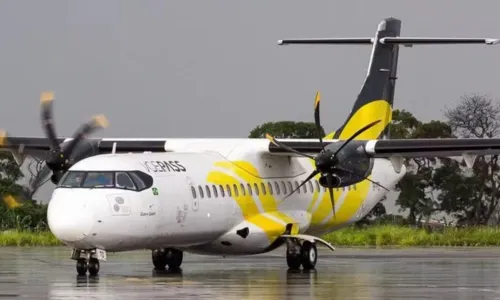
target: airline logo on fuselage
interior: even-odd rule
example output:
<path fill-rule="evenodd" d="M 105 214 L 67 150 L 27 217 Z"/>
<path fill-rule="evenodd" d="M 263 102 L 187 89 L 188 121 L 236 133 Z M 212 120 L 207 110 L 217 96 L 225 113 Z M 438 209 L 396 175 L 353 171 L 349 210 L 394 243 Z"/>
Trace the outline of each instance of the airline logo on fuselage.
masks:
<path fill-rule="evenodd" d="M 186 168 L 181 164 L 177 161 L 144 161 L 142 164 L 148 172 L 186 172 Z"/>

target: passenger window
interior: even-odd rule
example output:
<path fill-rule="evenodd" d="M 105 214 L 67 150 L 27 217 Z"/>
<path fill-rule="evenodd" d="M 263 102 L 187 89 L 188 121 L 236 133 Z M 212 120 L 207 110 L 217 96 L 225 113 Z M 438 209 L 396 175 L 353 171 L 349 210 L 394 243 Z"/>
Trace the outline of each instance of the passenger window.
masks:
<path fill-rule="evenodd" d="M 210 189 L 208 185 L 205 185 L 206 192 L 207 198 L 211 198 L 211 196 Z"/>
<path fill-rule="evenodd" d="M 233 184 L 234 189 L 234 193 L 237 198 L 239 195 L 238 188 L 236 184 Z"/>
<path fill-rule="evenodd" d="M 307 193 L 307 187 L 306 182 L 305 184 L 302 180 L 302 183 L 304 183 L 302 187 L 304 193 Z"/>
<path fill-rule="evenodd" d="M 259 189 L 257 184 L 255 182 L 254 184 L 254 188 L 256 195 L 259 195 Z"/>
<path fill-rule="evenodd" d="M 225 197 L 225 194 L 224 189 L 222 185 L 219 185 L 221 196 L 221 197 Z"/>
<path fill-rule="evenodd" d="M 282 186 L 283 190 L 283 193 L 286 194 L 287 194 L 287 189 L 284 181 L 281 181 Z"/>
<path fill-rule="evenodd" d="M 273 190 L 271 182 L 266 183 L 268 184 L 268 190 L 270 195 L 273 195 Z"/>
<path fill-rule="evenodd" d="M 354 183 L 353 188 L 355 191 L 356 189 L 356 185 Z"/>
<path fill-rule="evenodd" d="M 123 172 L 117 172 L 116 175 L 116 187 L 119 188 L 129 189 L 136 190 L 136 188 L 132 180 L 127 173 Z"/>
<path fill-rule="evenodd" d="M 277 195 L 281 194 L 280 193 L 280 190 L 278 182 L 275 181 L 274 183 L 275 185 L 275 190 Z"/>
<path fill-rule="evenodd" d="M 316 190 L 318 193 L 320 190 L 320 186 L 317 180 L 315 180 Z"/>
<path fill-rule="evenodd" d="M 248 182 L 247 186 L 248 188 L 248 192 L 251 197 L 252 194 L 252 189 L 250 184 Z"/>
<path fill-rule="evenodd" d="M 300 193 L 300 188 L 298 188 L 299 186 L 298 182 L 297 181 L 293 182 L 295 183 L 295 189 L 297 189 L 296 191 L 299 195 Z"/>
<path fill-rule="evenodd" d="M 308 181 L 309 191 L 311 193 L 315 192 L 314 191 L 313 185 L 312 185 L 311 181 Z"/>
<path fill-rule="evenodd" d="M 266 188 L 264 183 L 262 181 L 261 183 L 261 187 L 263 196 L 264 195 L 266 195 Z"/>
<path fill-rule="evenodd" d="M 215 185 L 212 185 L 212 186 L 214 197 L 218 197 L 218 194 L 217 189 Z"/>
<path fill-rule="evenodd" d="M 104 187 L 113 187 L 115 186 L 113 182 L 113 172 L 88 172 L 86 177 L 84 181 L 83 187 L 89 188 Z"/>
<path fill-rule="evenodd" d="M 196 189 L 192 186 L 191 185 L 192 195 L 195 200 L 197 196 L 196 195 Z"/>
<path fill-rule="evenodd" d="M 241 187 L 242 195 L 245 196 L 246 194 L 245 190 L 245 186 L 242 182 L 240 185 Z"/>
<path fill-rule="evenodd" d="M 232 195 L 231 190 L 229 185 L 226 185 L 226 188 L 228 196 L 231 197 Z"/>
<path fill-rule="evenodd" d="M 204 196 L 203 190 L 201 186 L 198 186 L 200 197 L 201 198 L 205 197 Z"/>
<path fill-rule="evenodd" d="M 291 181 L 286 182 L 288 183 L 288 187 L 290 191 L 290 194 L 293 190 L 293 187 Z"/>

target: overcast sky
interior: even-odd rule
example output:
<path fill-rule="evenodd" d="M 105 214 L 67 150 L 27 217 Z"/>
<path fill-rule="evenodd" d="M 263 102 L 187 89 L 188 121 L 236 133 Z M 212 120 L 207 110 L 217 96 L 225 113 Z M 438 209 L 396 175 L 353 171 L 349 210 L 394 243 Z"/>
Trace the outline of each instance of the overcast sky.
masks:
<path fill-rule="evenodd" d="M 381 19 L 392 16 L 402 19 L 401 36 L 500 37 L 500 1 L 408 1 L 392 0 L 367 1 L 357 0 L 335 1 L 123 1 L 26 1 L 4 0 L 0 2 L 0 87 L 3 106 L 0 112 L 0 125 L 12 134 L 42 136 L 39 117 L 39 95 L 42 90 L 52 90 L 56 93 L 55 114 L 58 136 L 71 135 L 78 125 L 98 113 L 106 114 L 110 122 L 110 127 L 94 136 L 119 137 L 246 137 L 252 128 L 266 121 L 287 120 L 313 121 L 313 98 L 317 90 L 322 93 L 322 120 L 325 130 L 335 130 L 348 114 L 364 80 L 370 52 L 370 46 L 277 46 L 277 39 L 300 37 L 335 37 L 372 36 Z M 496 99 L 500 94 L 500 46 L 465 45 L 461 46 L 422 46 L 401 49 L 394 108 L 410 110 L 420 120 L 443 119 L 443 108 L 455 106 L 464 93 L 487 94 Z"/>

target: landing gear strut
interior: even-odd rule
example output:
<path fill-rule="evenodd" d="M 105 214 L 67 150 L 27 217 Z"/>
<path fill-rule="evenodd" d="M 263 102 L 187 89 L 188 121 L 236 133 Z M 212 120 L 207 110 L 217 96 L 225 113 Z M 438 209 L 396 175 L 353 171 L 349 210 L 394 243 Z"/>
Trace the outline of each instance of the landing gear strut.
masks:
<path fill-rule="evenodd" d="M 287 242 L 286 258 L 289 269 L 299 269 L 302 264 L 304 270 L 310 270 L 314 269 L 317 261 L 317 249 L 315 243 L 306 240 L 301 244 L 297 239 L 292 239 Z"/>
<path fill-rule="evenodd" d="M 71 258 L 76 260 L 76 268 L 78 275 L 82 276 L 86 274 L 88 270 L 90 276 L 94 276 L 98 275 L 100 268 L 100 264 L 99 260 L 95 257 L 95 253 L 88 251 L 82 251 L 74 249 Z M 83 253 L 83 258 L 82 256 Z"/>
<path fill-rule="evenodd" d="M 164 270 L 168 264 L 169 270 L 178 270 L 182 264 L 183 258 L 183 252 L 179 250 L 170 248 L 163 249 L 158 249 L 152 250 L 152 261 L 154 266 L 156 270 Z"/>

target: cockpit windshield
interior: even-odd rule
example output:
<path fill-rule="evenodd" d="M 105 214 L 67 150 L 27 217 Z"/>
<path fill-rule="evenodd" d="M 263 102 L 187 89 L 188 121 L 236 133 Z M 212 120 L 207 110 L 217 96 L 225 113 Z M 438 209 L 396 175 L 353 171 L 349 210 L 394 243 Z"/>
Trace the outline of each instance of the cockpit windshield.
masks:
<path fill-rule="evenodd" d="M 60 188 L 116 188 L 139 191 L 143 190 L 152 186 L 153 180 L 151 176 L 140 171 L 87 171 L 68 171 L 60 181 L 57 187 Z"/>

